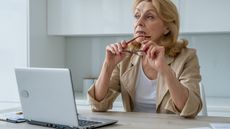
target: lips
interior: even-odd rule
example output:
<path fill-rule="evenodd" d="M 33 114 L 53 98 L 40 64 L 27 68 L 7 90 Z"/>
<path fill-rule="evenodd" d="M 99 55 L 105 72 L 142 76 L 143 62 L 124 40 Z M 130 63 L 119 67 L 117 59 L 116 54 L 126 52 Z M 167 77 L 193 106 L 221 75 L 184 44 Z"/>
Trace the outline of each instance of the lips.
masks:
<path fill-rule="evenodd" d="M 142 31 L 137 31 L 135 32 L 136 36 L 145 36 L 146 34 L 146 32 Z"/>

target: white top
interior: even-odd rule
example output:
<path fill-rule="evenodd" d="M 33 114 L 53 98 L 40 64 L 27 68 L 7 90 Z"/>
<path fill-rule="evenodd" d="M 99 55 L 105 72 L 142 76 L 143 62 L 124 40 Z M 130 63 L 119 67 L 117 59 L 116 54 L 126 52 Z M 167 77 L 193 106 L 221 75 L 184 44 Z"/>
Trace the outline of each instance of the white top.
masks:
<path fill-rule="evenodd" d="M 137 112 L 155 112 L 156 108 L 156 80 L 150 80 L 145 74 L 142 67 L 142 65 L 140 62 L 140 68 L 137 79 L 136 88 L 135 100 L 134 111 Z"/>

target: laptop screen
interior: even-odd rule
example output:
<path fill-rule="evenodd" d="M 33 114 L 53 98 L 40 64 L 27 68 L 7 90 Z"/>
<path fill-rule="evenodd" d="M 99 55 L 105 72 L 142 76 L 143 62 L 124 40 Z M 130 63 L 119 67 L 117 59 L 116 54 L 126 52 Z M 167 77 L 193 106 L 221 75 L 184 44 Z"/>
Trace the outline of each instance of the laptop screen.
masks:
<path fill-rule="evenodd" d="M 65 69 L 43 68 L 16 68 L 15 71 L 17 80 L 20 99 L 23 113 L 25 118 L 29 121 L 38 121 L 52 123 L 56 123 L 64 125 L 74 126 L 77 127 L 78 125 L 78 118 L 73 91 L 72 83 L 69 69 Z"/>

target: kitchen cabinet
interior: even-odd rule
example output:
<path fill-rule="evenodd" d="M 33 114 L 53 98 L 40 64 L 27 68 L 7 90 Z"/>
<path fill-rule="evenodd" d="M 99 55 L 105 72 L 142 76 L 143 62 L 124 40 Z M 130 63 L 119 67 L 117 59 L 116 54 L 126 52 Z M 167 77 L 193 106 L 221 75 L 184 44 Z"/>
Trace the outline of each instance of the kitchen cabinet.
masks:
<path fill-rule="evenodd" d="M 101 35 L 110 34 L 114 35 L 118 34 L 131 34 L 133 30 L 132 29 L 132 22 L 133 18 L 132 13 L 132 0 L 76 0 L 47 0 L 48 8 L 48 13 L 47 11 L 48 19 L 47 21 L 48 25 L 48 34 L 51 35 Z"/>
<path fill-rule="evenodd" d="M 230 17 L 228 13 L 229 11 L 230 13 L 230 7 L 229 9 L 230 1 L 228 0 L 180 0 L 179 7 L 180 5 L 180 9 L 182 33 L 197 33 L 216 32 L 230 32 Z"/>
<path fill-rule="evenodd" d="M 133 0 L 99 0 L 95 1 L 87 0 L 47 0 L 48 5 L 47 12 L 48 35 L 61 35 L 65 36 L 84 35 L 115 35 L 132 34 L 133 30 L 133 17 L 132 8 Z M 172 0 L 178 7 L 179 4 L 179 0 Z"/>
<path fill-rule="evenodd" d="M 95 1 L 85 0 L 47 0 L 47 16 L 48 35 L 61 35 L 65 36 L 90 35 L 128 35 L 132 34 L 133 30 L 132 25 L 133 18 L 132 13 L 132 8 L 133 0 L 99 0 Z M 229 0 L 201 0 L 172 0 L 175 4 L 177 6 L 180 17 L 180 33 L 195 33 L 230 32 L 230 17 L 226 15 L 230 10 L 229 6 L 230 2 Z"/>

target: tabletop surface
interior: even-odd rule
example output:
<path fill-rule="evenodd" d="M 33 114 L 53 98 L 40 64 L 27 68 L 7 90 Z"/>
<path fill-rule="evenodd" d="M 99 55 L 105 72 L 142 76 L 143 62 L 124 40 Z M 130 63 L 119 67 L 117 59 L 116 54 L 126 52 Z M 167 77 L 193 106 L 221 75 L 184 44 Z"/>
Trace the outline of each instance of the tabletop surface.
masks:
<path fill-rule="evenodd" d="M 112 119 L 118 120 L 118 123 L 109 126 L 103 127 L 101 128 L 104 129 L 185 129 L 199 127 L 210 127 L 210 123 L 230 123 L 230 117 L 202 116 L 198 116 L 194 119 L 187 119 L 177 116 L 179 115 L 163 114 L 148 113 L 130 112 L 119 112 L 115 111 L 103 112 L 92 112 L 88 109 L 77 109 L 79 110 L 79 114 L 86 116 L 92 117 L 96 117 Z M 28 124 L 26 123 L 19 123 L 17 124 L 0 121 L 0 129 L 51 129 L 49 128 Z M 0 111 L 1 114 L 4 111 Z"/>

